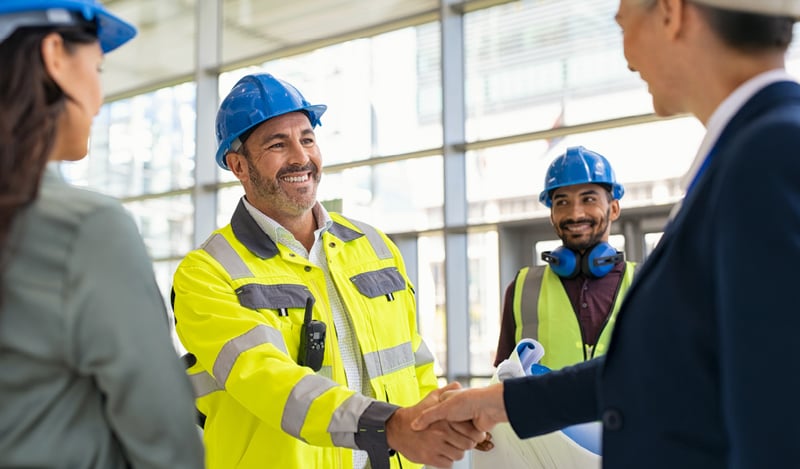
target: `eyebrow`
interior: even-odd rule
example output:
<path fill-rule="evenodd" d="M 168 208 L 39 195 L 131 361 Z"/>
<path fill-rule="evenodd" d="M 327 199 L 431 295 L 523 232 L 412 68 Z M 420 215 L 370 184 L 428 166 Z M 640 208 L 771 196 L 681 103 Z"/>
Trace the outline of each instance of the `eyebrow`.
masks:
<path fill-rule="evenodd" d="M 285 133 L 278 132 L 278 133 L 269 134 L 264 137 L 261 142 L 262 145 L 277 139 L 288 139 L 289 135 Z M 301 136 L 315 135 L 313 129 L 307 128 L 301 132 Z"/>
<path fill-rule="evenodd" d="M 587 190 L 582 191 L 577 195 L 579 196 L 594 195 L 599 195 L 600 193 L 598 190 L 594 189 L 585 189 Z M 552 199 L 554 200 L 567 197 L 567 194 L 563 193 L 559 193 L 557 194 L 553 194 Z"/>

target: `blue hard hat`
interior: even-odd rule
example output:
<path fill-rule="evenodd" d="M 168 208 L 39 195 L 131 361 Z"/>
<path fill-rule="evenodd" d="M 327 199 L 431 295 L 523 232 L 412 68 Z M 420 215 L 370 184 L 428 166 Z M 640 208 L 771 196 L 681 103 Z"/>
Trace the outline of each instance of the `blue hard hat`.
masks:
<path fill-rule="evenodd" d="M 20 27 L 34 27 L 68 25 L 74 25 L 79 24 L 74 14 L 78 13 L 83 20 L 96 23 L 98 39 L 103 52 L 108 52 L 120 46 L 131 39 L 137 34 L 134 26 L 109 12 L 98 0 L 1 0 L 0 5 L 0 44 Z"/>
<path fill-rule="evenodd" d="M 217 164 L 224 169 L 228 169 L 225 157 L 239 137 L 252 128 L 271 118 L 297 111 L 305 112 L 313 128 L 320 124 L 320 117 L 327 110 L 327 105 L 311 105 L 294 86 L 269 74 L 253 74 L 241 78 L 221 104 L 216 119 L 216 135 L 218 146 L 216 157 Z"/>
<path fill-rule="evenodd" d="M 624 194 L 624 187 L 616 181 L 615 173 L 607 159 L 598 153 L 589 150 L 581 146 L 567 148 L 565 153 L 556 158 L 548 168 L 545 178 L 544 190 L 539 194 L 539 201 L 548 207 L 552 206 L 551 194 L 553 190 L 560 187 L 581 184 L 600 184 L 609 186 L 613 199 L 620 199 Z"/>

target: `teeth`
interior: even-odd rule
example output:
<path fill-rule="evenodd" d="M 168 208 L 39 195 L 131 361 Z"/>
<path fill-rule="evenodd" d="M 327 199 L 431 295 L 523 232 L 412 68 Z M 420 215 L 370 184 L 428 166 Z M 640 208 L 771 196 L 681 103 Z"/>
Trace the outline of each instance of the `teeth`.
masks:
<path fill-rule="evenodd" d="M 284 181 L 294 183 L 304 182 L 308 180 L 308 175 L 303 175 L 305 176 L 290 177 L 286 177 L 282 178 Z"/>

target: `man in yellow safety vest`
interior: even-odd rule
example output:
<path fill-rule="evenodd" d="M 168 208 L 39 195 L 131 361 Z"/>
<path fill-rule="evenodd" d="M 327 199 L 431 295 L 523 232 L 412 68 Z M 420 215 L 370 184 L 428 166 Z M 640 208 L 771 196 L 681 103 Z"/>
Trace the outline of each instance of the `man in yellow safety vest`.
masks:
<path fill-rule="evenodd" d="M 174 303 L 177 333 L 193 360 L 188 371 L 196 390 L 198 409 L 205 415 L 204 434 L 209 469 L 248 468 L 412 468 L 412 462 L 448 467 L 485 436 L 471 425 L 441 425 L 424 432 L 410 431 L 410 421 L 439 397 L 432 356 L 417 330 L 414 292 L 398 248 L 381 232 L 366 224 L 329 212 L 315 199 L 323 165 L 314 132 L 327 106 L 309 104 L 294 86 L 267 73 L 244 76 L 221 103 L 217 118 L 217 164 L 235 175 L 245 190 L 228 226 L 215 231 L 200 248 L 188 254 L 175 272 Z"/>

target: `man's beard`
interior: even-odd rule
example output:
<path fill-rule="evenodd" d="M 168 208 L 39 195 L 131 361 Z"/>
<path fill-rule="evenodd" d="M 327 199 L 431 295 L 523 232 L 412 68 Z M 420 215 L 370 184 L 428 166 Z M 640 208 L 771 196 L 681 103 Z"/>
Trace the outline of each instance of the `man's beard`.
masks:
<path fill-rule="evenodd" d="M 610 217 L 610 208 L 608 208 L 605 216 L 597 224 L 594 219 L 586 218 L 575 220 L 568 219 L 559 224 L 561 239 L 564 246 L 574 251 L 583 253 L 588 249 L 602 242 L 604 236 L 608 228 Z M 567 225 L 574 223 L 590 223 L 593 230 L 598 224 L 601 228 L 595 231 L 588 239 L 571 239 L 566 232 Z"/>
<path fill-rule="evenodd" d="M 248 158 L 247 159 L 249 178 L 253 189 L 258 198 L 267 201 L 275 208 L 281 211 L 299 215 L 313 207 L 316 202 L 316 186 L 311 187 L 299 197 L 291 195 L 284 190 L 279 181 L 282 176 L 288 173 L 310 171 L 312 179 L 318 184 L 321 179 L 321 173 L 316 165 L 311 162 L 302 167 L 294 166 L 283 167 L 279 170 L 274 179 L 263 176 Z"/>

